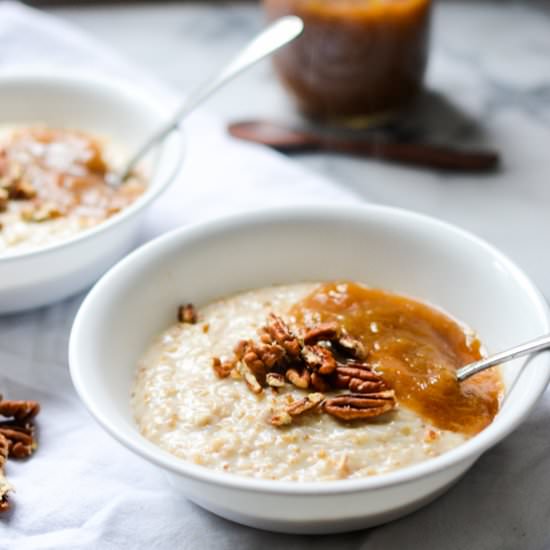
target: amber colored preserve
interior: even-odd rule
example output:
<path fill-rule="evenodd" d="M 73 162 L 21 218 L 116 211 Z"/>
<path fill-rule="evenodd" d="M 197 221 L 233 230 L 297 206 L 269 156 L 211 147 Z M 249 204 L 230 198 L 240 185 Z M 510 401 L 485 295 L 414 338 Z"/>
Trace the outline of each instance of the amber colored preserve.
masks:
<path fill-rule="evenodd" d="M 275 56 L 275 66 L 285 86 L 297 100 L 299 106 L 304 113 L 317 118 L 338 120 L 352 124 L 360 125 L 397 112 L 408 105 L 417 95 L 420 90 L 428 56 L 431 0 L 262 0 L 270 20 L 286 14 L 296 14 L 305 21 L 304 35 Z"/>
<path fill-rule="evenodd" d="M 463 383 L 457 383 L 455 369 L 481 358 L 479 339 L 467 334 L 458 323 L 437 309 L 405 297 L 351 283 L 328 283 L 322 285 L 302 301 L 294 306 L 293 313 L 298 323 L 308 325 L 322 321 L 336 321 L 344 326 L 351 335 L 363 341 L 369 351 L 368 362 L 395 391 L 399 403 L 415 411 L 438 428 L 474 435 L 491 423 L 498 410 L 503 387 L 498 369 L 492 369 L 476 375 Z"/>

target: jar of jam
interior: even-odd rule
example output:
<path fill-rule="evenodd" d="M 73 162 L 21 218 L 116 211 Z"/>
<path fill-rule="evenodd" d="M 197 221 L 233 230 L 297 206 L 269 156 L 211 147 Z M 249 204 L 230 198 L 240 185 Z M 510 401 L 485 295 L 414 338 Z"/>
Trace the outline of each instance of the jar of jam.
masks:
<path fill-rule="evenodd" d="M 408 105 L 419 92 L 427 63 L 431 6 L 431 0 L 263 0 L 263 4 L 270 20 L 290 13 L 300 16 L 305 24 L 304 35 L 282 50 L 274 58 L 275 67 L 284 85 L 296 99 L 299 107 L 305 114 L 316 118 L 342 121 L 356 125 L 366 125 L 375 120 L 395 114 Z"/>

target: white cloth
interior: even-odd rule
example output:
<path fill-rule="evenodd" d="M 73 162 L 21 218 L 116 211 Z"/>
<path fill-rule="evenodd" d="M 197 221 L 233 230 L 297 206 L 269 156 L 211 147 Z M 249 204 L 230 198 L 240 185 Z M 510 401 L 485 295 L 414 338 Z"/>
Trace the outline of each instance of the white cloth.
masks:
<path fill-rule="evenodd" d="M 547 481 L 550 473 L 550 449 L 548 431 L 550 400 L 546 400 L 517 432 L 485 455 L 462 481 L 444 497 L 415 514 L 385 526 L 353 534 L 318 537 L 287 536 L 257 531 L 225 521 L 194 506 L 167 485 L 160 471 L 119 446 L 93 422 L 76 397 L 68 375 L 66 352 L 70 327 L 81 296 L 50 307 L 23 314 L 0 317 L 0 391 L 11 398 L 31 398 L 41 401 L 40 447 L 30 462 L 9 462 L 8 473 L 18 492 L 12 497 L 13 511 L 0 517 L 0 550 L 77 549 L 249 549 L 266 548 L 292 550 L 311 548 L 326 550 L 334 548 L 379 550 L 392 548 L 453 549 L 550 548 L 550 488 Z M 232 211 L 268 205 L 301 202 L 350 200 L 351 196 L 320 177 L 308 173 L 283 158 L 262 148 L 235 142 L 225 136 L 220 122 L 201 112 L 191 118 L 186 127 L 192 139 L 183 178 L 152 207 L 144 239 L 190 220 L 203 219 Z M 164 101 L 173 100 L 173 95 L 108 50 L 65 24 L 14 3 L 0 4 L 0 71 L 23 65 L 81 66 L 124 74 L 155 90 Z"/>

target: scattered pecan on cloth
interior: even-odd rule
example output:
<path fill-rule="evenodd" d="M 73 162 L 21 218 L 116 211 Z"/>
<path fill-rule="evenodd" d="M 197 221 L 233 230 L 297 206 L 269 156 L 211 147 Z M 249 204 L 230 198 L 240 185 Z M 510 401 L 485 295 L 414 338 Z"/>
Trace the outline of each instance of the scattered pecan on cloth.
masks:
<path fill-rule="evenodd" d="M 5 477 L 5 468 L 8 458 L 20 459 L 29 457 L 37 448 L 36 442 L 34 420 L 40 410 L 39 404 L 35 401 L 26 401 L 4 400 L 0 394 L 0 512 L 8 510 L 9 506 L 8 496 L 13 489 Z"/>
<path fill-rule="evenodd" d="M 5 465 L 7 461 L 9 450 L 8 440 L 2 435 L 0 433 L 0 512 L 3 512 L 9 509 L 9 505 L 8 496 L 12 489 L 5 476 Z"/>

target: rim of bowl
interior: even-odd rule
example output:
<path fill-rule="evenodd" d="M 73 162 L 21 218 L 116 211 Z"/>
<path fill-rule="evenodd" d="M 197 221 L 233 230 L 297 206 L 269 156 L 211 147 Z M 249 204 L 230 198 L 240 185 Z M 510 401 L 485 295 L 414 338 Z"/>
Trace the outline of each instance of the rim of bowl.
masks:
<path fill-rule="evenodd" d="M 167 177 L 152 189 L 150 183 L 154 178 L 154 169 L 153 177 L 149 178 L 146 190 L 140 197 L 122 211 L 102 222 L 73 236 L 51 244 L 34 249 L 12 252 L 0 255 L 0 267 L 8 263 L 27 260 L 65 248 L 77 246 L 82 242 L 92 238 L 97 234 L 107 230 L 144 209 L 160 196 L 177 178 L 182 167 L 186 149 L 185 136 L 181 124 L 164 139 L 169 140 L 173 135 L 178 141 L 179 145 L 178 149 L 179 154 L 174 155 L 173 166 Z M 94 87 L 113 92 L 122 97 L 127 98 L 131 97 L 136 103 L 140 103 L 159 115 L 159 125 L 164 118 L 172 113 L 169 109 L 165 109 L 160 101 L 156 101 L 136 87 L 131 85 L 131 81 L 104 74 L 91 74 L 74 71 L 70 73 L 59 70 L 54 70 L 50 72 L 43 72 L 39 70 L 31 72 L 24 69 L 0 71 L 0 86 L 7 82 L 27 85 L 40 83 L 58 85 L 76 85 Z"/>
<path fill-rule="evenodd" d="M 436 473 L 468 460 L 474 461 L 483 453 L 511 433 L 528 415 L 546 388 L 550 379 L 550 357 L 546 362 L 546 368 L 539 368 L 535 373 L 534 387 L 527 400 L 523 402 L 507 422 L 499 422 L 498 417 L 480 433 L 440 456 L 387 473 L 361 479 L 302 482 L 260 479 L 216 471 L 178 458 L 145 439 L 137 432 L 130 434 L 111 426 L 109 418 L 95 402 L 94 396 L 88 393 L 78 368 L 78 342 L 82 335 L 82 327 L 95 298 L 110 284 L 110 280 L 159 247 L 168 246 L 175 241 L 181 244 L 190 239 L 207 238 L 229 228 L 252 226 L 259 223 L 288 222 L 289 218 L 305 220 L 324 218 L 328 221 L 353 216 L 379 216 L 400 219 L 406 218 L 411 222 L 432 226 L 485 251 L 490 256 L 499 262 L 523 289 L 538 309 L 546 331 L 550 333 L 550 311 L 544 296 L 521 269 L 505 255 L 489 243 L 470 232 L 437 218 L 395 207 L 365 204 L 360 205 L 288 207 L 283 209 L 272 207 L 239 214 L 234 214 L 211 221 L 201 222 L 173 230 L 143 245 L 118 263 L 103 276 L 90 292 L 80 307 L 71 330 L 69 345 L 69 366 L 71 377 L 77 393 L 93 417 L 112 437 L 143 458 L 169 471 L 208 484 L 217 485 L 253 492 L 294 495 L 323 495 L 353 493 L 401 485 Z"/>

